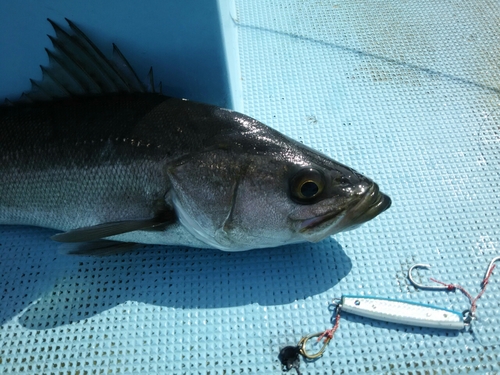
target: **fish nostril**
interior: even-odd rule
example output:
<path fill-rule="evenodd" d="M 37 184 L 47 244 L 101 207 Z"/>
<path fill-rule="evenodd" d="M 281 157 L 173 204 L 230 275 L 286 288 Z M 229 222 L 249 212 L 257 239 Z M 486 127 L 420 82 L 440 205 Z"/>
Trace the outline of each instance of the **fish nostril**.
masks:
<path fill-rule="evenodd" d="M 343 176 L 340 179 L 340 183 L 342 184 L 346 184 L 350 183 L 350 181 L 347 177 Z"/>
<path fill-rule="evenodd" d="M 350 178 L 348 176 L 344 175 L 337 175 L 332 178 L 332 182 L 337 185 L 348 185 L 352 183 Z"/>
<path fill-rule="evenodd" d="M 355 185 L 354 185 L 352 190 L 355 195 L 362 196 L 369 196 L 373 197 L 377 195 L 378 193 L 378 186 L 375 184 L 371 182 L 367 182 L 363 181 L 364 182 L 359 182 Z"/>

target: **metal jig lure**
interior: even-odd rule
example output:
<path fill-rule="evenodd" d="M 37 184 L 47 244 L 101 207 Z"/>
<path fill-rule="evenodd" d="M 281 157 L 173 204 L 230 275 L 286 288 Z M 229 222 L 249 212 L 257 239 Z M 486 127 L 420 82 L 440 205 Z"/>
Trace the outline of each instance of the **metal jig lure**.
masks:
<path fill-rule="evenodd" d="M 469 299 L 471 303 L 471 308 L 461 313 L 453 310 L 441 308 L 436 306 L 409 301 L 377 297 L 343 295 L 338 302 L 334 302 L 335 310 L 334 324 L 332 328 L 321 332 L 302 337 L 297 346 L 287 346 L 281 350 L 279 358 L 283 365 L 283 370 L 289 370 L 294 367 L 299 375 L 299 354 L 310 361 L 322 356 L 339 325 L 341 311 L 373 319 L 405 325 L 442 329 L 461 330 L 467 327 L 475 317 L 476 303 L 485 291 L 496 262 L 500 260 L 500 256 L 491 259 L 481 285 L 481 292 L 473 299 L 469 293 L 460 285 L 443 283 L 434 279 L 430 279 L 443 286 L 427 286 L 416 282 L 412 275 L 412 271 L 416 268 L 430 268 L 429 264 L 415 264 L 408 269 L 408 278 L 415 287 L 426 290 L 461 290 Z M 313 338 L 317 338 L 318 342 L 324 339 L 323 345 L 318 352 L 312 353 L 306 350 L 306 343 Z"/>
<path fill-rule="evenodd" d="M 464 329 L 468 324 L 464 319 L 463 313 L 430 305 L 410 301 L 389 299 L 387 298 L 344 295 L 341 299 L 338 308 L 343 311 L 353 314 L 377 320 L 406 325 L 421 327 L 458 330 Z"/>

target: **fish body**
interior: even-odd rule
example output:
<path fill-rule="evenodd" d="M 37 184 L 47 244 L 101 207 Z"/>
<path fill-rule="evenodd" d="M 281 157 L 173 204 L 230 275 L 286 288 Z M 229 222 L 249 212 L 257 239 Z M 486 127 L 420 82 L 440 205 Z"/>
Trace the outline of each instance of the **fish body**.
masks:
<path fill-rule="evenodd" d="M 351 169 L 289 138 L 254 119 L 240 113 L 210 105 L 169 97 L 148 90 L 142 89 L 132 69 L 124 72 L 106 58 L 73 23 L 69 22 L 73 34 L 69 34 L 53 23 L 57 37 L 52 39 L 56 52 L 49 56 L 52 67 L 43 68 L 44 80 L 40 83 L 35 82 L 27 101 L 0 106 L 0 224 L 34 225 L 65 231 L 53 238 L 59 241 L 75 243 L 93 242 L 104 239 L 137 243 L 181 245 L 236 251 L 308 241 L 316 242 L 332 234 L 355 227 L 376 216 L 390 206 L 391 200 L 380 191 L 374 182 Z M 118 50 L 121 65 L 128 64 Z M 80 67 L 94 65 L 82 72 Z"/>

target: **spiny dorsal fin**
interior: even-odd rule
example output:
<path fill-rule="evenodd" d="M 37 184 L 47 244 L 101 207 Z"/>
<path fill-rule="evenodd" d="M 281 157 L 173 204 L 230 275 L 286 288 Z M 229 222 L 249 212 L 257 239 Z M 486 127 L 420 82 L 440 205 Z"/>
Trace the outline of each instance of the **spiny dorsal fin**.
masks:
<path fill-rule="evenodd" d="M 54 51 L 46 50 L 49 60 L 48 67 L 41 66 L 42 77 L 40 81 L 31 80 L 32 87 L 29 92 L 23 93 L 20 101 L 34 102 L 81 95 L 93 95 L 124 92 L 156 92 L 153 77 L 152 67 L 144 83 L 139 78 L 134 70 L 115 44 L 113 44 L 113 59 L 107 59 L 94 43 L 71 21 L 66 19 L 69 26 L 68 32 L 52 20 L 48 19 L 55 31 L 55 37 L 49 35 Z"/>
<path fill-rule="evenodd" d="M 113 42 L 113 61 L 110 62 L 115 66 L 116 70 L 120 73 L 122 77 L 127 83 L 131 91 L 137 91 L 141 92 L 145 91 L 145 87 L 139 79 L 137 75 L 127 60 L 116 45 Z"/>

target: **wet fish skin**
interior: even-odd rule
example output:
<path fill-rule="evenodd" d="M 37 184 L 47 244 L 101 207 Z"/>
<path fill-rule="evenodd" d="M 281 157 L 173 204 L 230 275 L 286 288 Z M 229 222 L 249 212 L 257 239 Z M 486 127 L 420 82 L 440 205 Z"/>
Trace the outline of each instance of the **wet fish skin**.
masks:
<path fill-rule="evenodd" d="M 302 233 L 298 224 L 311 217 L 318 217 L 362 196 L 374 184 L 351 169 L 333 161 L 290 139 L 249 117 L 213 106 L 151 94 L 115 94 L 97 97 L 75 98 L 0 108 L 0 124 L 3 133 L 0 196 L 0 223 L 36 225 L 65 231 L 110 222 L 156 217 L 163 211 L 174 210 L 180 219 L 173 227 L 154 231 L 136 231 L 121 236 L 126 241 L 215 247 L 228 250 L 275 246 L 307 240 L 307 233 Z M 289 181 L 296 172 L 313 166 L 331 179 L 331 195 L 316 204 L 298 204 L 290 198 Z M 345 180 L 342 184 L 334 185 L 335 180 Z M 193 233 L 195 238 L 183 243 Z M 328 228 L 328 234 L 338 231 Z"/>
<path fill-rule="evenodd" d="M 351 229 L 373 218 L 388 208 L 392 202 L 372 180 L 245 115 L 213 106 L 146 92 L 123 92 L 118 91 L 75 95 L 12 105 L 0 106 L 0 224 L 36 225 L 68 232 L 54 237 L 62 242 L 94 241 L 102 238 L 128 242 L 193 246 L 235 251 L 309 241 L 316 242 L 340 231 Z M 74 24 L 69 25 L 78 37 L 68 37 L 62 29 L 55 28 L 60 39 L 66 43 L 79 42 L 67 48 L 74 52 L 79 45 L 92 45 L 83 50 L 86 61 L 102 59 L 101 55 Z M 43 81 L 35 87 L 51 95 L 49 88 L 60 84 L 54 81 L 44 85 Z M 57 80 L 57 66 L 49 72 Z M 64 49 L 66 45 L 59 41 L 55 48 Z M 109 61 L 98 60 L 99 68 Z M 105 82 L 122 80 L 121 75 Z M 64 66 L 79 65 L 63 61 Z M 112 64 L 106 73 L 113 75 Z M 71 77 L 64 76 L 65 82 L 71 82 Z"/>

